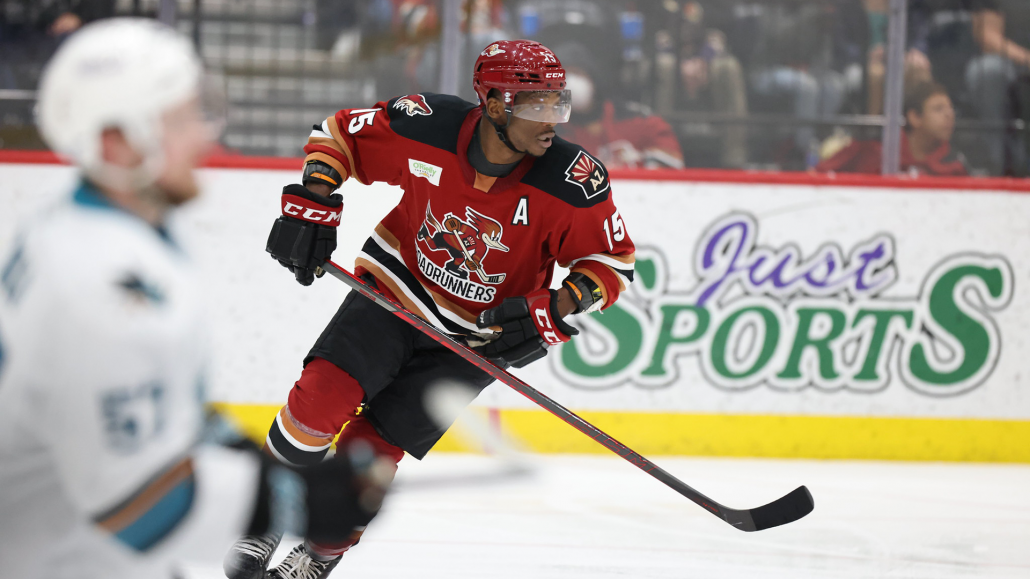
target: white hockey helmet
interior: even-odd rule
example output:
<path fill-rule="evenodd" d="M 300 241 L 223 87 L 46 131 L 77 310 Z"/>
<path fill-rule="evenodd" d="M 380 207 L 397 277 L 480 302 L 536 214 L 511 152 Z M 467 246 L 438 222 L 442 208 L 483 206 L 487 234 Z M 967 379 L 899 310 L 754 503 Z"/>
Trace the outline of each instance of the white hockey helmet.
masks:
<path fill-rule="evenodd" d="M 200 95 L 203 75 L 202 64 L 189 42 L 169 27 L 153 20 L 138 18 L 114 18 L 87 25 L 68 39 L 46 66 L 40 84 L 37 114 L 39 127 L 45 140 L 55 152 L 70 159 L 92 177 L 102 181 L 107 172 L 114 170 L 103 161 L 101 154 L 101 134 L 107 128 L 119 128 L 133 147 L 144 156 L 143 166 L 132 177 L 136 185 L 149 185 L 158 178 L 164 164 L 161 144 L 162 114 L 168 109 Z"/>

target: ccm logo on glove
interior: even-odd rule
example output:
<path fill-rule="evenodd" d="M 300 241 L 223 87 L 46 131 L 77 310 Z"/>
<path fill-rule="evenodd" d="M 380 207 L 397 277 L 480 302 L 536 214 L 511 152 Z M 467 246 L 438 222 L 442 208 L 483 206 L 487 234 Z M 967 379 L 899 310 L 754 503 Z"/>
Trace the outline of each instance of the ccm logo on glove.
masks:
<path fill-rule="evenodd" d="M 541 336 L 551 345 L 557 345 L 565 341 L 561 339 L 553 329 L 550 320 L 548 308 L 537 308 L 534 313 Z"/>
<path fill-rule="evenodd" d="M 320 206 L 310 200 L 294 195 L 284 194 L 282 197 L 282 214 L 313 223 L 322 224 L 332 226 L 339 226 L 341 222 L 342 211 L 327 211 L 324 205 Z"/>
<path fill-rule="evenodd" d="M 500 333 L 479 343 L 469 342 L 477 350 L 501 368 L 513 367 L 520 368 L 545 356 L 549 346 L 566 342 L 579 331 L 562 320 L 557 310 L 557 290 L 541 289 L 524 296 L 505 298 L 501 304 L 480 313 L 477 319 L 477 326 L 482 329 L 489 328 Z"/>

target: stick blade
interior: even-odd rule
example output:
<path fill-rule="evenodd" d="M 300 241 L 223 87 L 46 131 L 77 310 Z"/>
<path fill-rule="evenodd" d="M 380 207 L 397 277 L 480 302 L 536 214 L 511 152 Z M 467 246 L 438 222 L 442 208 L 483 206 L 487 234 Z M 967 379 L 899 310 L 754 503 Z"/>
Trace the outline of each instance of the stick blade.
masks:
<path fill-rule="evenodd" d="M 762 530 L 786 524 L 799 520 L 814 510 L 814 503 L 812 495 L 805 486 L 801 486 L 790 493 L 766 505 L 752 509 L 750 513 L 753 521 L 755 531 Z"/>

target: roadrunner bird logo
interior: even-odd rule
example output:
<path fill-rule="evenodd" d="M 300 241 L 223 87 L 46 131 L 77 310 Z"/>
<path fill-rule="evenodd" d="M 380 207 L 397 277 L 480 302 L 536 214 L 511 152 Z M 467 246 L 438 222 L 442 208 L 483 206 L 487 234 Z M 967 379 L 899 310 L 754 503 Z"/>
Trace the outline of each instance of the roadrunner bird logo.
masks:
<path fill-rule="evenodd" d="M 465 221 L 450 212 L 445 215 L 442 225 L 434 216 L 427 202 L 426 218 L 416 238 L 425 242 L 432 251 L 447 251 L 451 259 L 443 266 L 447 272 L 463 280 L 468 279 L 469 273 L 474 272 L 483 283 L 494 285 L 502 283 L 506 274 L 487 274 L 483 269 L 483 262 L 490 249 L 506 252 L 510 249 L 501 243 L 503 228 L 499 222 L 466 206 Z"/>
<path fill-rule="evenodd" d="M 404 111 L 409 116 L 421 115 L 426 116 L 432 115 L 433 111 L 421 94 L 415 94 L 398 98 L 393 105 L 393 108 Z"/>

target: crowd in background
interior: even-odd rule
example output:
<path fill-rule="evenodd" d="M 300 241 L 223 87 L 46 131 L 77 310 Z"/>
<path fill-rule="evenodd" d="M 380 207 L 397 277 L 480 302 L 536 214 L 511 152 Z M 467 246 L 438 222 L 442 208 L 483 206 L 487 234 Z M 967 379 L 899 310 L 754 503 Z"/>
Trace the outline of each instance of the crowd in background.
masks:
<path fill-rule="evenodd" d="M 889 0 L 461 0 L 462 70 L 468 70 L 480 50 L 495 39 L 534 38 L 553 48 L 568 70 L 574 101 L 572 121 L 559 132 L 589 148 L 611 167 L 710 167 L 748 169 L 879 172 L 879 144 L 883 122 Z M 905 125 L 902 143 L 902 170 L 913 173 L 1026 176 L 1028 169 L 1026 123 L 1030 121 L 1030 3 L 1025 0 L 909 0 L 905 70 Z M 304 4 L 317 49 L 341 59 L 370 64 L 359 73 L 374 76 L 376 98 L 439 89 L 441 0 L 278 0 Z M 32 2 L 0 1 L 0 89 L 33 84 L 29 52 L 43 53 L 78 23 L 114 10 L 115 0 Z M 469 82 L 461 82 L 461 96 L 475 100 Z M 273 0 L 219 0 L 229 4 Z"/>
<path fill-rule="evenodd" d="M 38 78 L 42 68 L 41 64 L 47 60 L 61 40 L 88 22 L 101 18 L 113 16 L 115 12 L 115 0 L 60 0 L 50 1 L 0 0 L 0 89 L 34 88 L 38 83 Z"/>

